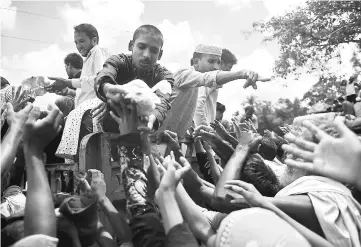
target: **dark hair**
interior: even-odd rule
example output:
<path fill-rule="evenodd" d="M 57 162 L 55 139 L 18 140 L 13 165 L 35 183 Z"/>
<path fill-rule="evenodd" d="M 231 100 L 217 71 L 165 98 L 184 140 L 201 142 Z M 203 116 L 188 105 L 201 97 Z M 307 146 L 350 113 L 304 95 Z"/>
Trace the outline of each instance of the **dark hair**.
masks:
<path fill-rule="evenodd" d="M 228 49 L 222 49 L 222 53 L 221 58 L 222 61 L 227 64 L 231 64 L 233 65 L 237 64 L 238 61 L 235 55 L 231 53 Z"/>
<path fill-rule="evenodd" d="M 216 111 L 219 111 L 223 113 L 227 110 L 226 109 L 225 105 L 224 105 L 221 103 L 217 102 L 216 107 Z"/>
<path fill-rule="evenodd" d="M 191 65 L 192 67 L 194 63 L 194 59 L 200 59 L 204 56 L 203 55 L 202 53 L 195 52 L 194 51 L 193 56 L 191 60 Z"/>
<path fill-rule="evenodd" d="M 276 145 L 276 156 L 282 160 L 284 156 L 285 152 L 282 148 L 283 143 L 284 144 L 288 144 L 288 142 L 286 140 L 279 136 L 275 134 L 277 136 L 271 137 L 270 138 Z"/>
<path fill-rule="evenodd" d="M 79 54 L 75 53 L 70 53 L 65 57 L 64 62 L 66 65 L 70 65 L 69 64 L 73 67 L 77 69 L 82 69 L 83 65 L 83 60 L 81 56 Z"/>
<path fill-rule="evenodd" d="M 267 137 L 263 137 L 261 141 L 259 149 L 259 153 L 263 158 L 271 161 L 276 157 L 276 153 L 277 147 L 274 141 Z"/>
<path fill-rule="evenodd" d="M 252 115 L 255 111 L 253 106 L 248 106 L 246 107 L 245 108 L 245 112 L 250 111 L 248 110 L 252 111 Z"/>
<path fill-rule="evenodd" d="M 144 34 L 145 33 L 150 34 L 154 36 L 161 41 L 161 46 L 163 46 L 164 41 L 163 36 L 160 30 L 156 27 L 152 25 L 143 25 L 139 27 L 135 30 L 135 31 L 133 35 L 133 42 L 135 42 L 138 37 L 139 39 L 140 34 Z"/>
<path fill-rule="evenodd" d="M 10 84 L 5 78 L 1 76 L 1 88 L 6 87 L 7 85 L 11 85 Z"/>
<path fill-rule="evenodd" d="M 272 169 L 268 166 L 259 158 L 254 155 L 250 155 L 244 165 L 241 176 L 241 180 L 245 181 L 245 182 L 253 184 L 258 191 L 264 196 L 270 197 L 274 197 L 278 193 L 280 189 L 280 183 L 277 177 Z"/>
<path fill-rule="evenodd" d="M 344 97 L 341 96 L 336 99 L 341 103 L 345 101 Z"/>
<path fill-rule="evenodd" d="M 97 45 L 99 42 L 99 37 L 97 29 L 92 25 L 90 24 L 84 23 L 79 25 L 78 25 L 74 27 L 74 31 L 80 33 L 80 32 L 84 32 L 90 39 L 93 39 L 95 36 L 97 39 Z"/>

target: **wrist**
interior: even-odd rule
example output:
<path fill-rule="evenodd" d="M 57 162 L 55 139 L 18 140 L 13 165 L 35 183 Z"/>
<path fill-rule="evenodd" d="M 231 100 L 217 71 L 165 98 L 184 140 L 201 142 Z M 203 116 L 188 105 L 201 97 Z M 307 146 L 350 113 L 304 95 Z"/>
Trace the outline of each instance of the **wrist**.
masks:
<path fill-rule="evenodd" d="M 247 78 L 244 72 L 246 72 L 244 70 L 240 70 L 239 72 L 238 70 L 238 78 L 241 79 L 247 79 Z"/>
<path fill-rule="evenodd" d="M 30 143 L 26 141 L 24 141 L 24 152 L 25 156 L 30 155 L 30 156 L 34 156 L 42 159 L 44 155 L 43 150 L 36 145 Z"/>
<path fill-rule="evenodd" d="M 155 194 L 155 198 L 157 202 L 163 201 L 170 197 L 175 196 L 175 189 L 168 187 L 160 186 L 156 192 Z"/>
<path fill-rule="evenodd" d="M 101 205 L 99 206 L 103 206 L 109 202 L 111 201 L 104 195 L 105 196 L 102 196 L 98 198 L 98 203 Z"/>
<path fill-rule="evenodd" d="M 68 92 L 67 88 L 70 87 L 74 86 L 72 84 L 72 80 L 70 79 L 66 79 L 65 82 L 67 89 L 66 87 L 66 92 Z"/>

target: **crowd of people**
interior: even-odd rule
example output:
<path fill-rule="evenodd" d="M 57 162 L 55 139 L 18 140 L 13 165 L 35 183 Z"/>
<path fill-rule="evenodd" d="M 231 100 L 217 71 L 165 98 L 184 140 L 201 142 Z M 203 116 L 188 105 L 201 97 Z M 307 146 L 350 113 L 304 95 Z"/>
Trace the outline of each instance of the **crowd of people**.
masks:
<path fill-rule="evenodd" d="M 265 82 L 269 80 L 250 70 L 231 70 L 238 60 L 229 50 L 212 45 L 202 44 L 196 46 L 189 67 L 172 73 L 158 63 L 162 56 L 164 39 L 160 30 L 153 25 L 143 25 L 136 29 L 128 48 L 130 54 L 111 55 L 107 50 L 99 46 L 99 34 L 92 24 L 80 24 L 74 28 L 74 40 L 79 53 L 71 53 L 63 60 L 68 78 L 48 77 L 52 82 L 45 91 L 59 95 L 45 110 L 41 110 L 27 91 L 12 85 L 1 76 L 1 193 L 1 246 L 137 246 L 230 246 L 328 246 L 361 247 L 361 210 L 359 192 L 361 188 L 361 141 L 352 129 L 358 118 L 350 118 L 348 103 L 357 108 L 356 97 L 348 96 L 340 114 L 331 121 L 319 120 L 302 122 L 302 126 L 285 126 L 259 133 L 257 117 L 252 106 L 246 106 L 244 114 L 229 121 L 222 120 L 227 107 L 216 100 L 223 84 L 236 80 L 257 90 L 257 81 Z M 72 183 L 68 181 L 61 186 L 61 193 L 52 193 L 46 168 L 47 164 L 58 163 L 75 164 L 79 162 L 79 144 L 86 135 L 97 132 L 117 133 L 121 137 L 128 137 L 128 145 L 113 139 L 111 157 L 121 168 L 121 185 L 125 193 L 125 206 L 120 206 L 110 199 L 104 172 L 94 169 L 74 172 Z M 192 148 L 186 156 L 184 148 L 185 143 Z M 151 89 L 153 98 L 147 94 Z"/>

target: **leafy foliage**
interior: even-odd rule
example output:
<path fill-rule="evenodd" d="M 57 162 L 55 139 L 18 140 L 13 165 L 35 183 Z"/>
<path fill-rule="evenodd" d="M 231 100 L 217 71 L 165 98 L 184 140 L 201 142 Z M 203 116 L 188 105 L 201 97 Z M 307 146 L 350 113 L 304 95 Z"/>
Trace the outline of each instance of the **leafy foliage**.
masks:
<path fill-rule="evenodd" d="M 259 22 L 253 24 L 255 31 L 259 31 L 265 35 L 264 41 L 276 40 L 279 42 L 281 54 L 275 65 L 275 73 L 285 78 L 288 74 L 298 74 L 306 72 L 310 73 L 315 69 L 320 71 L 327 70 L 325 66 L 330 59 L 339 57 L 339 45 L 347 43 L 357 43 L 359 49 L 361 45 L 361 1 L 314 1 L 308 0 L 304 5 L 291 12 L 287 13 L 283 16 L 274 17 L 267 21 Z M 303 68 L 303 71 L 299 72 L 298 68 Z"/>
<path fill-rule="evenodd" d="M 274 130 L 280 126 L 282 126 L 285 124 L 292 124 L 295 117 L 306 115 L 307 111 L 307 108 L 302 106 L 300 100 L 296 99 L 292 101 L 288 99 L 279 99 L 277 103 L 273 104 L 271 102 L 258 100 L 253 96 L 246 98 L 246 100 L 240 104 L 243 108 L 246 105 L 251 105 L 254 107 L 256 116 L 258 117 L 259 131 L 262 135 L 265 129 Z M 235 116 L 240 114 L 238 111 L 233 114 Z"/>

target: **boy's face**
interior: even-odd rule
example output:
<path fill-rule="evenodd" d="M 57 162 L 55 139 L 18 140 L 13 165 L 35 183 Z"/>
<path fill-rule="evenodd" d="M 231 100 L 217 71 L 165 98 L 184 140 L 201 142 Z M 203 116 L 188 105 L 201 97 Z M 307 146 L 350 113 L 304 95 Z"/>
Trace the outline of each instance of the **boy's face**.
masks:
<path fill-rule="evenodd" d="M 204 54 L 203 54 L 201 58 L 202 59 L 195 59 L 195 61 L 194 66 L 197 71 L 202 73 L 211 71 L 218 70 L 220 69 L 221 57 L 216 55 Z"/>
<path fill-rule="evenodd" d="M 76 45 L 76 47 L 80 54 L 84 57 L 86 57 L 91 49 L 97 44 L 97 38 L 95 37 L 92 39 L 91 39 L 83 32 L 75 32 L 74 35 L 74 41 Z"/>
<path fill-rule="evenodd" d="M 223 61 L 221 61 L 221 70 L 224 71 L 231 71 L 231 70 L 233 66 L 234 65 L 230 63 L 226 63 Z"/>
<path fill-rule="evenodd" d="M 137 69 L 141 71 L 145 71 L 151 69 L 156 63 L 159 57 L 161 51 L 162 45 L 162 41 L 153 35 L 145 33 L 143 33 L 139 35 L 139 36 L 133 43 L 132 48 L 131 46 L 132 52 L 132 56 L 133 64 Z"/>

